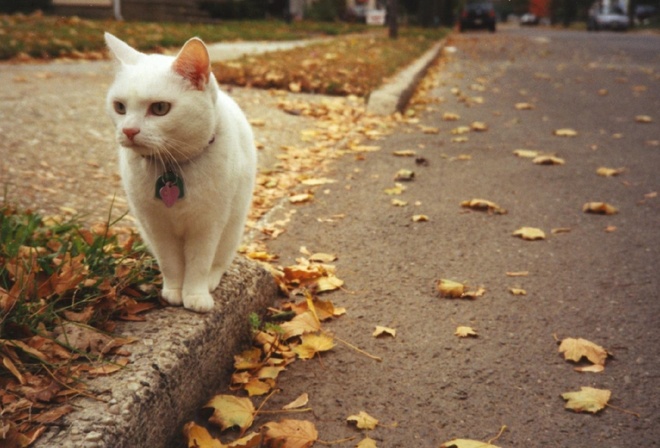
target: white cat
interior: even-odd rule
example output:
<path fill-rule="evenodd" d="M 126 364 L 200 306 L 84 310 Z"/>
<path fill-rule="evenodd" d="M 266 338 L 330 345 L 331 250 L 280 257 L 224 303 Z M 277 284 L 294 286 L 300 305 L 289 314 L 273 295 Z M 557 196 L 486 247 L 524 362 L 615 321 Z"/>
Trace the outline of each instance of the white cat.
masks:
<path fill-rule="evenodd" d="M 256 173 L 256 152 L 251 128 L 244 114 L 233 100 L 221 91 L 211 70 L 207 48 L 200 39 L 192 38 L 185 44 L 176 57 L 143 54 L 109 33 L 105 33 L 105 40 L 117 62 L 116 77 L 107 95 L 107 109 L 115 124 L 119 150 L 120 172 L 131 210 L 137 219 L 141 234 L 156 257 L 163 275 L 162 297 L 172 305 L 181 305 L 198 312 L 207 312 L 215 305 L 210 292 L 216 288 L 233 259 L 240 242 L 251 201 Z"/>

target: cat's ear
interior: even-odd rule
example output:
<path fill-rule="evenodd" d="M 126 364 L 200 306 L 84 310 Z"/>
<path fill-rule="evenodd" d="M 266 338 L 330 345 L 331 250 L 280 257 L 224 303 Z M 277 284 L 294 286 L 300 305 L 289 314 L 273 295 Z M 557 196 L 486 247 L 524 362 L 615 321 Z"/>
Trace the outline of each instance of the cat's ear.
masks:
<path fill-rule="evenodd" d="M 192 83 L 197 90 L 204 90 L 210 78 L 210 59 L 207 48 L 201 40 L 197 38 L 190 38 L 184 45 L 177 56 L 173 64 L 174 71 Z"/>
<path fill-rule="evenodd" d="M 143 54 L 133 48 L 129 45 L 108 32 L 105 32 L 104 36 L 107 45 L 111 52 L 118 61 L 128 65 L 133 65 L 139 62 Z"/>

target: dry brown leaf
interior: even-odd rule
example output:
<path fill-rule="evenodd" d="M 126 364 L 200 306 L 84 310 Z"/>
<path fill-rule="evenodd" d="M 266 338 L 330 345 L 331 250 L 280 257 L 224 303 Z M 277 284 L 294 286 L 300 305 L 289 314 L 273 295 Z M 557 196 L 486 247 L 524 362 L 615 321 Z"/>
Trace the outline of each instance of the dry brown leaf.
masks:
<path fill-rule="evenodd" d="M 380 421 L 363 411 L 361 411 L 356 415 L 351 415 L 346 419 L 350 422 L 355 422 L 357 427 L 360 429 L 374 430 Z"/>
<path fill-rule="evenodd" d="M 567 401 L 565 408 L 578 412 L 587 412 L 596 413 L 603 409 L 607 404 L 611 396 L 611 391 L 607 390 L 599 389 L 588 387 L 581 387 L 581 391 L 563 393 L 561 397 Z"/>
<path fill-rule="evenodd" d="M 460 135 L 468 133 L 471 131 L 471 128 L 467 126 L 460 126 L 451 130 L 451 134 L 456 135 Z"/>
<path fill-rule="evenodd" d="M 527 291 L 521 288 L 512 287 L 508 289 L 512 295 L 517 295 L 515 296 L 522 295 L 527 295 Z"/>
<path fill-rule="evenodd" d="M 413 215 L 412 220 L 414 222 L 425 222 L 429 221 L 429 217 L 427 215 L 419 214 L 417 215 Z"/>
<path fill-rule="evenodd" d="M 403 193 L 406 189 L 406 188 L 403 184 L 399 183 L 395 183 L 395 186 L 391 188 L 385 189 L 384 192 L 389 195 L 399 195 Z"/>
<path fill-rule="evenodd" d="M 324 333 L 320 334 L 306 334 L 301 337 L 301 343 L 291 349 L 302 359 L 311 359 L 318 353 L 331 350 L 335 345 L 333 338 L 327 334 Z"/>
<path fill-rule="evenodd" d="M 356 446 L 356 448 L 377 448 L 376 441 L 367 436 L 365 436 L 365 438 L 359 442 Z"/>
<path fill-rule="evenodd" d="M 477 337 L 478 335 L 474 329 L 468 326 L 458 326 L 454 334 L 455 335 L 462 338 L 469 337 Z"/>
<path fill-rule="evenodd" d="M 479 132 L 483 132 L 488 130 L 488 126 L 484 123 L 482 122 L 476 121 L 471 124 L 471 129 L 474 131 Z"/>
<path fill-rule="evenodd" d="M 453 439 L 442 444 L 439 448 L 500 448 L 496 446 L 489 443 L 468 439 Z"/>
<path fill-rule="evenodd" d="M 249 398 L 221 394 L 212 398 L 204 407 L 214 409 L 213 415 L 209 419 L 209 421 L 219 426 L 223 430 L 236 426 L 244 431 L 251 426 L 254 419 L 255 409 L 252 402 Z"/>
<path fill-rule="evenodd" d="M 558 129 L 553 132 L 554 136 L 567 137 L 575 137 L 579 134 L 574 129 L 568 128 L 561 128 L 563 129 Z"/>
<path fill-rule="evenodd" d="M 394 180 L 397 181 L 410 181 L 414 180 L 415 175 L 414 171 L 406 169 L 400 169 L 395 175 Z"/>
<path fill-rule="evenodd" d="M 461 298 L 466 288 L 464 284 L 460 283 L 450 280 L 445 279 L 441 279 L 437 284 L 437 288 L 440 293 L 442 297 L 453 298 Z"/>
<path fill-rule="evenodd" d="M 635 121 L 639 123 L 652 123 L 653 121 L 652 117 L 647 115 L 638 115 L 635 117 Z"/>
<path fill-rule="evenodd" d="M 520 110 L 530 110 L 534 109 L 534 105 L 530 104 L 532 103 L 521 102 L 515 104 L 515 109 Z"/>
<path fill-rule="evenodd" d="M 460 116 L 457 114 L 449 112 L 445 112 L 442 116 L 442 120 L 447 121 L 456 121 L 460 119 Z"/>
<path fill-rule="evenodd" d="M 483 199 L 473 199 L 460 202 L 462 207 L 470 208 L 474 210 L 482 211 L 486 211 L 490 213 L 501 214 L 506 214 L 507 210 L 503 209 L 497 204 L 491 201 Z"/>
<path fill-rule="evenodd" d="M 549 155 L 541 155 L 536 157 L 531 161 L 535 164 L 542 165 L 565 165 L 565 160 L 561 158 L 555 156 Z"/>
<path fill-rule="evenodd" d="M 538 240 L 542 240 L 546 238 L 545 233 L 541 229 L 530 227 L 523 227 L 511 233 L 514 236 L 518 236 L 525 240 L 531 241 Z"/>
<path fill-rule="evenodd" d="M 400 151 L 395 151 L 394 150 L 393 155 L 401 157 L 411 157 L 416 155 L 416 151 L 412 150 L 398 150 Z"/>
<path fill-rule="evenodd" d="M 613 215 L 618 213 L 618 209 L 610 204 L 603 202 L 589 202 L 584 204 L 582 209 L 584 213 L 588 213 L 608 215 Z"/>
<path fill-rule="evenodd" d="M 588 340 L 580 338 L 565 338 L 561 343 L 558 350 L 559 352 L 564 354 L 564 358 L 571 361 L 578 362 L 584 357 L 594 364 L 599 365 L 605 365 L 605 361 L 609 354 L 604 348 Z"/>
<path fill-rule="evenodd" d="M 299 204 L 308 202 L 312 200 L 314 196 L 310 193 L 302 193 L 300 194 L 294 195 L 289 197 L 288 199 L 290 203 L 295 204 Z"/>
<path fill-rule="evenodd" d="M 408 205 L 408 203 L 409 202 L 398 199 L 395 198 L 391 200 L 391 204 L 394 206 L 400 207 L 404 207 Z"/>
<path fill-rule="evenodd" d="M 529 271 L 514 271 L 516 272 L 508 271 L 510 272 L 506 272 L 506 275 L 510 277 L 525 277 L 529 275 Z"/>
<path fill-rule="evenodd" d="M 282 407 L 283 410 L 287 410 L 296 409 L 303 407 L 307 405 L 309 401 L 309 396 L 307 393 L 303 393 L 293 401 L 286 405 Z"/>
<path fill-rule="evenodd" d="M 597 174 L 600 176 L 606 177 L 610 177 L 617 176 L 621 174 L 625 171 L 625 168 L 621 167 L 622 168 L 616 168 L 599 167 L 597 170 Z"/>
<path fill-rule="evenodd" d="M 513 151 L 513 154 L 521 158 L 530 158 L 534 159 L 540 155 L 538 151 L 533 150 L 521 149 L 517 149 Z"/>
<path fill-rule="evenodd" d="M 264 425 L 267 429 L 265 436 L 265 441 L 269 444 L 265 446 L 271 446 L 281 448 L 308 448 L 312 446 L 318 438 L 318 433 L 313 423 L 308 421 L 296 420 L 285 420 L 278 422 L 271 422 Z"/>
<path fill-rule="evenodd" d="M 283 336 L 285 340 L 292 337 L 299 336 L 308 333 L 313 333 L 320 330 L 320 323 L 315 314 L 310 310 L 296 316 L 291 320 L 280 325 L 280 326 L 284 332 Z"/>
<path fill-rule="evenodd" d="M 185 424 L 183 430 L 184 436 L 186 439 L 188 448 L 225 448 L 221 442 L 211 436 L 207 429 L 191 421 Z"/>
<path fill-rule="evenodd" d="M 376 328 L 372 335 L 372 336 L 377 337 L 384 335 L 389 335 L 393 337 L 396 337 L 396 329 L 391 328 L 382 326 L 376 326 Z"/>

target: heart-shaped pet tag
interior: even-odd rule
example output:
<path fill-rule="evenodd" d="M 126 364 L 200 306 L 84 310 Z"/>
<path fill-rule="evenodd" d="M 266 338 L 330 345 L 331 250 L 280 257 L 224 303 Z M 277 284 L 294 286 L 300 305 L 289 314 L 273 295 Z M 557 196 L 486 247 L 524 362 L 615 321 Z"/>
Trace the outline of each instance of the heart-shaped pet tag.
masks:
<path fill-rule="evenodd" d="M 171 182 L 167 182 L 164 186 L 159 189 L 160 196 L 167 208 L 174 206 L 180 195 L 180 189 L 175 183 Z"/>

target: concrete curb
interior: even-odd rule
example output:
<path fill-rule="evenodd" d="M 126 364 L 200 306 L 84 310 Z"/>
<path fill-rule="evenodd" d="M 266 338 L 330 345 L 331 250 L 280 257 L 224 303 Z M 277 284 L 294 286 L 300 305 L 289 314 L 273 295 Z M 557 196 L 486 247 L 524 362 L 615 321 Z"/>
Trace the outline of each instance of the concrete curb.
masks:
<path fill-rule="evenodd" d="M 137 338 L 137 342 L 126 347 L 131 353 L 130 362 L 125 369 L 107 377 L 100 377 L 88 383 L 89 392 L 100 399 L 78 398 L 72 404 L 78 410 L 65 417 L 61 423 L 43 434 L 34 446 L 38 448 L 113 448 L 164 447 L 178 436 L 182 425 L 213 392 L 220 389 L 220 384 L 232 367 L 234 351 L 240 344 L 249 342 L 250 335 L 247 317 L 249 313 L 261 311 L 275 300 L 277 287 L 270 273 L 255 263 L 238 256 L 214 294 L 216 306 L 212 312 L 202 315 L 176 308 L 168 307 L 149 314 L 147 323 L 122 323 L 117 329 L 117 334 Z"/>
<path fill-rule="evenodd" d="M 401 71 L 389 82 L 370 94 L 367 105 L 367 112 L 379 115 L 388 115 L 397 112 L 402 112 L 405 107 L 412 96 L 418 83 L 425 74 L 430 66 L 439 56 L 445 44 L 446 39 L 442 39 L 423 55 L 407 67 Z"/>

